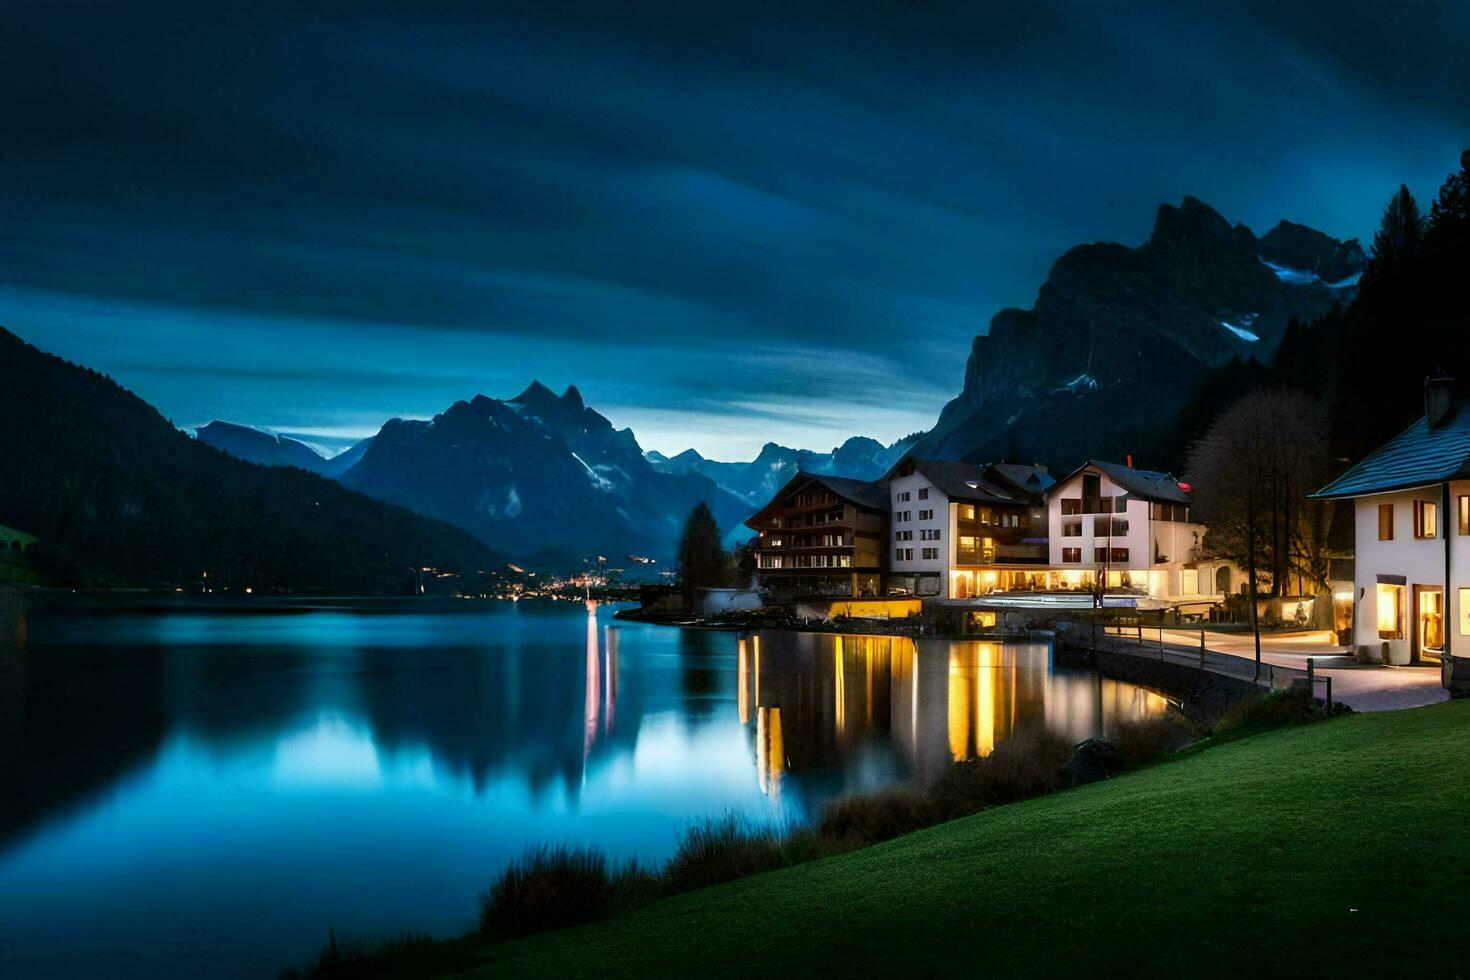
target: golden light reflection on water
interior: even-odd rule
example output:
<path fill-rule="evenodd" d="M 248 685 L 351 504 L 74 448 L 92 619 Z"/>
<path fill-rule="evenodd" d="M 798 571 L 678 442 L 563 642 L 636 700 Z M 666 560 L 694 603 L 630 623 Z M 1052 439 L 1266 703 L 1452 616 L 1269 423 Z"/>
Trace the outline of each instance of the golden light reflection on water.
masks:
<path fill-rule="evenodd" d="M 838 767 L 862 744 L 887 739 L 919 778 L 936 777 L 951 761 L 983 757 L 1018 729 L 1041 725 L 1076 741 L 1113 730 L 1119 723 L 1166 712 L 1169 702 L 1155 692 L 1080 669 L 1054 668 L 1048 644 L 929 640 L 904 637 L 833 635 L 772 632 L 740 639 L 737 644 L 737 705 L 742 724 L 755 717 L 758 778 L 763 792 L 777 792 L 782 772 Z"/>

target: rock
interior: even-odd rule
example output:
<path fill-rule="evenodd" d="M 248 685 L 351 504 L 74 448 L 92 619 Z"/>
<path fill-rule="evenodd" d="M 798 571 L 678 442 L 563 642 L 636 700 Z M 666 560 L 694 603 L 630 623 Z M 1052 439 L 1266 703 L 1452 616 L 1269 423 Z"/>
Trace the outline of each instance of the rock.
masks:
<path fill-rule="evenodd" d="M 1122 764 L 1118 749 L 1110 742 L 1094 736 L 1074 746 L 1072 754 L 1062 770 L 1071 785 L 1077 786 L 1110 778 L 1121 770 Z"/>

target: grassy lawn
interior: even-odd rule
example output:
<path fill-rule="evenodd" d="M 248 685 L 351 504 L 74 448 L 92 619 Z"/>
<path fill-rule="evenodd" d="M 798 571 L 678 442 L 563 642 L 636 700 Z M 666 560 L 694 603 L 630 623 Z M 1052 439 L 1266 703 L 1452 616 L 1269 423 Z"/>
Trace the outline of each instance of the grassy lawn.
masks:
<path fill-rule="evenodd" d="M 1046 974 L 1425 973 L 1449 977 L 1470 972 L 1464 940 L 1470 935 L 1470 701 L 1351 717 L 1233 741 L 1111 781 L 983 813 L 872 848 L 666 900 L 618 918 L 500 945 L 440 947 L 475 976 L 758 976 L 768 971 L 835 976 L 886 973 Z"/>

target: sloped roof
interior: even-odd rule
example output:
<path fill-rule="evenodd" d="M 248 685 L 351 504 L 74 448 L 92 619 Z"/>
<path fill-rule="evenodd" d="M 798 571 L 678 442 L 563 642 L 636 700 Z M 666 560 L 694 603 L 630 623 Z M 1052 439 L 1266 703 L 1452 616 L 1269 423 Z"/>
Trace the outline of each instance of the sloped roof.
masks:
<path fill-rule="evenodd" d="M 956 461 L 912 459 L 914 469 L 930 480 L 941 493 L 953 500 L 961 500 L 1003 503 L 1025 503 L 1024 498 L 1020 498 L 1009 488 L 988 480 L 982 468 L 974 465 Z"/>
<path fill-rule="evenodd" d="M 987 468 L 997 472 L 1003 477 L 1015 485 L 1036 493 L 1043 493 L 1058 481 L 1040 466 L 1030 464 L 994 463 Z"/>
<path fill-rule="evenodd" d="M 886 487 L 880 483 L 841 477 L 804 473 L 798 473 L 798 476 L 805 476 L 822 484 L 839 496 L 853 503 L 873 509 L 885 511 L 889 509 L 888 495 Z"/>
<path fill-rule="evenodd" d="M 1470 400 L 1459 400 L 1455 411 L 1438 427 L 1430 428 L 1425 417 L 1419 419 L 1400 434 L 1371 453 L 1312 496 L 1319 498 L 1349 497 L 1428 485 L 1470 476 Z"/>
<path fill-rule="evenodd" d="M 1063 483 L 1071 479 L 1090 466 L 1102 471 L 1113 482 L 1135 497 L 1151 501 L 1184 504 L 1190 504 L 1190 496 L 1180 488 L 1176 479 L 1168 473 L 1131 468 L 1124 464 L 1095 460 L 1089 460 L 1058 482 Z"/>

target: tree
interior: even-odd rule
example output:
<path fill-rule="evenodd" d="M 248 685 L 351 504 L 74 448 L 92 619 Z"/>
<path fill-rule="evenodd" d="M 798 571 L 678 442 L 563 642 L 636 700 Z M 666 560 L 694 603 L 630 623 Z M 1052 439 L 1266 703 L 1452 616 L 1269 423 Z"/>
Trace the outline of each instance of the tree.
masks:
<path fill-rule="evenodd" d="M 1414 197 L 1405 185 L 1401 185 L 1384 209 L 1379 230 L 1375 233 L 1368 267 L 1364 272 L 1363 280 L 1368 288 L 1386 286 L 1391 287 L 1403 286 L 1406 272 L 1417 259 L 1423 244 L 1425 223 Z"/>
<path fill-rule="evenodd" d="M 686 590 L 704 587 L 716 587 L 724 584 L 727 574 L 726 556 L 721 544 L 720 530 L 707 504 L 701 501 L 692 511 L 686 520 L 678 546 L 678 562 L 680 581 Z"/>
<path fill-rule="evenodd" d="M 1269 577 L 1272 596 L 1283 596 L 1295 574 L 1300 589 L 1318 593 L 1327 587 L 1327 523 L 1324 505 L 1306 497 L 1325 481 L 1328 461 L 1323 447 L 1328 418 L 1319 403 L 1298 391 L 1262 389 L 1242 397 L 1217 417 L 1190 451 L 1186 471 L 1193 487 L 1195 512 L 1210 528 L 1206 545 L 1211 552 L 1246 566 L 1250 584 L 1252 620 L 1259 666 L 1259 631 L 1255 603 L 1262 571 Z"/>

